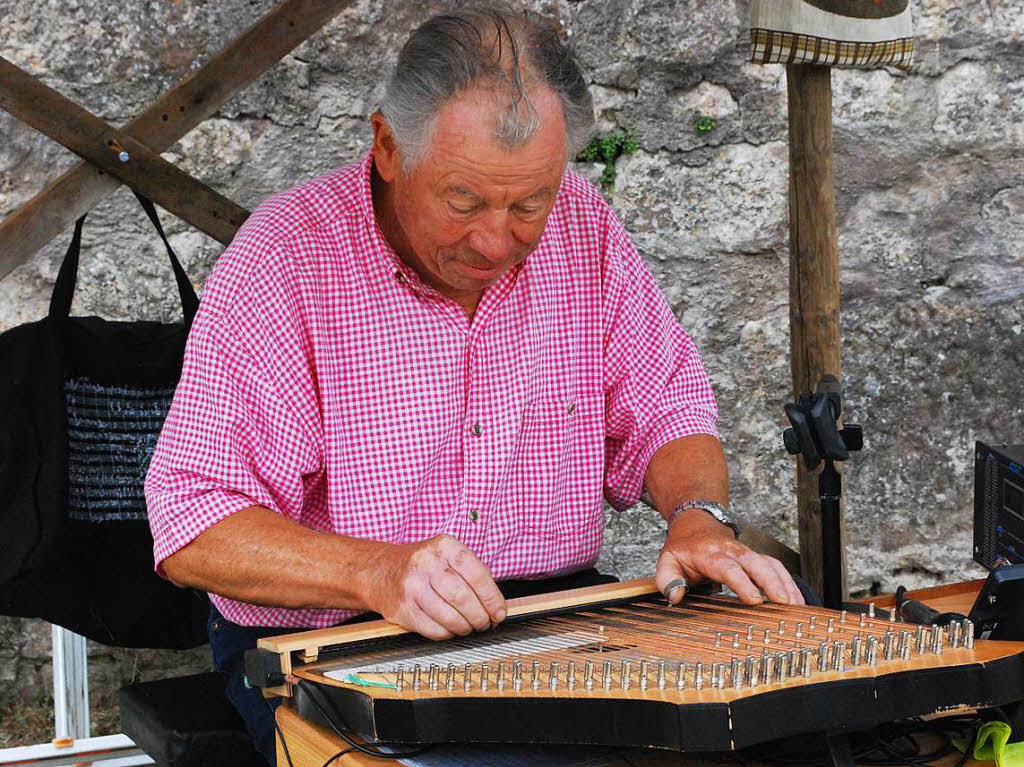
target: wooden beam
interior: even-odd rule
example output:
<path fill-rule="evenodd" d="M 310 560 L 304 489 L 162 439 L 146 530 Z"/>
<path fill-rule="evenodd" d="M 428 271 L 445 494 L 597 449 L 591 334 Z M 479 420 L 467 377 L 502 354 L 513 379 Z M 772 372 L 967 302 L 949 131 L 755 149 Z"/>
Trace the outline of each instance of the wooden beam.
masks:
<path fill-rule="evenodd" d="M 125 132 L 116 129 L 0 56 L 0 107 L 115 177 L 163 207 L 224 244 L 228 244 L 248 215 L 248 211 L 165 160 Z"/>
<path fill-rule="evenodd" d="M 201 67 L 176 85 L 124 128 L 124 132 L 157 153 L 163 152 L 202 121 L 211 116 L 238 91 L 258 77 L 337 14 L 352 5 L 352 0 L 284 0 Z M 0 279 L 27 259 L 118 187 L 121 182 L 84 161 L 58 178 L 0 223 Z"/>
<path fill-rule="evenodd" d="M 794 396 L 811 393 L 823 375 L 830 373 L 840 379 L 840 288 L 835 206 L 831 108 L 832 103 L 830 68 L 812 65 L 788 65 L 787 70 L 789 121 L 790 175 L 790 302 L 791 366 Z M 800 553 L 803 575 L 821 594 L 823 586 L 821 526 L 821 508 L 816 474 L 808 472 L 800 459 L 797 465 L 797 483 Z M 843 595 L 848 594 L 845 552 L 843 558 Z"/>

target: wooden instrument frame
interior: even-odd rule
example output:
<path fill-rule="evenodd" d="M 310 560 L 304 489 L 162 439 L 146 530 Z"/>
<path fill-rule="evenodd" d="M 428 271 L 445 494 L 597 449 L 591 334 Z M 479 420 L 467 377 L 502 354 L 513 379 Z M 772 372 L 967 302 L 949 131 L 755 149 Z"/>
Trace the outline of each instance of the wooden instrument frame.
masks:
<path fill-rule="evenodd" d="M 259 640 L 259 648 L 279 654 L 286 684 L 267 693 L 292 696 L 297 713 L 316 723 L 326 724 L 321 708 L 363 738 L 401 742 L 517 742 L 527 737 L 532 742 L 654 747 L 683 751 L 728 751 L 796 734 L 856 731 L 906 717 L 995 706 L 1024 698 L 1024 642 L 977 641 L 974 647 L 947 648 L 941 655 L 928 654 L 816 673 L 812 679 L 797 678 L 754 687 L 687 689 L 630 689 L 550 690 L 545 686 L 504 695 L 492 690 L 419 690 L 413 695 L 382 687 L 357 687 L 325 677 L 323 672 L 339 661 L 322 658 L 348 644 L 409 633 L 384 621 L 378 621 Z M 591 611 L 634 601 L 663 611 L 671 608 L 653 606 L 650 597 L 657 592 L 650 579 L 525 598 L 509 602 L 510 619 L 556 615 L 579 607 Z M 823 608 L 812 608 L 816 614 L 833 614 Z"/>

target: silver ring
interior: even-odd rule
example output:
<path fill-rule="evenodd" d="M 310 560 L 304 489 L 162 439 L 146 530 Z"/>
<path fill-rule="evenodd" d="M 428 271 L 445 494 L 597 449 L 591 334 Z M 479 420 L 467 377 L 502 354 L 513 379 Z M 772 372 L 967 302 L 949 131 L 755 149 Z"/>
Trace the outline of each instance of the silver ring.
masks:
<path fill-rule="evenodd" d="M 672 591 L 677 588 L 683 588 L 684 590 L 688 589 L 688 581 L 684 578 L 680 577 L 672 580 L 665 586 L 664 593 L 665 597 L 668 598 Z"/>

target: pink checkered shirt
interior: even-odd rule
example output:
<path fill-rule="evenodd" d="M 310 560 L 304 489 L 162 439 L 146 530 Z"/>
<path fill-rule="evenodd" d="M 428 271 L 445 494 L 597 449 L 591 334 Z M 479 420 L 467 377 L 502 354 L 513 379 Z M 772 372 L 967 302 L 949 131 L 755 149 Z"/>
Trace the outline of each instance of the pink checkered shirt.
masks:
<path fill-rule="evenodd" d="M 426 285 L 398 259 L 377 226 L 371 201 L 368 158 L 269 199 L 253 213 L 215 265 L 189 338 L 181 379 L 146 479 L 146 495 L 157 563 L 233 512 L 258 504 L 314 529 L 395 543 L 414 542 L 447 532 L 471 548 L 497 580 L 562 575 L 594 564 L 603 541 L 603 497 L 620 510 L 637 503 L 648 461 L 658 446 L 693 433 L 716 434 L 716 403 L 697 351 L 676 320 L 620 223 L 591 183 L 567 170 L 537 250 L 485 292 L 471 325 L 461 307 Z M 356 614 L 342 609 L 279 609 L 252 605 L 210 594 L 223 616 L 242 625 L 324 627 Z"/>

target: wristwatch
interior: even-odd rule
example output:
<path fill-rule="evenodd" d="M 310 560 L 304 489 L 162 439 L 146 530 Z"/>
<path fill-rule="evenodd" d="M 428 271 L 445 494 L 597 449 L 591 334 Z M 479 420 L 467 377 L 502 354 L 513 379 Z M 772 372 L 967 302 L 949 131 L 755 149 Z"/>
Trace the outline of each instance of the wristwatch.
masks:
<path fill-rule="evenodd" d="M 709 499 L 700 498 L 683 501 L 675 507 L 668 517 L 667 524 L 671 525 L 679 516 L 692 509 L 699 509 L 708 513 L 719 522 L 733 530 L 734 534 L 738 538 L 740 534 L 740 526 L 732 520 L 727 511 L 722 505 Z"/>

